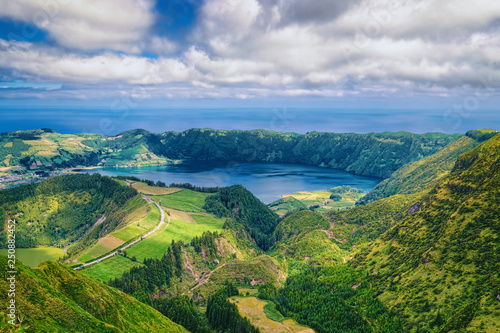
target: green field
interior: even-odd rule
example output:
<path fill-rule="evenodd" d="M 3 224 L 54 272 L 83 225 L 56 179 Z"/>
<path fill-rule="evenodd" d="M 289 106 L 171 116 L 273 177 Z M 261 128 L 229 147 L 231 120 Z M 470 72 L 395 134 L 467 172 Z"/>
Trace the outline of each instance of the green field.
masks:
<path fill-rule="evenodd" d="M 146 258 L 150 258 L 154 257 L 159 258 L 165 253 L 173 240 L 178 241 L 189 242 L 196 236 L 200 236 L 206 231 L 223 231 L 222 227 L 226 219 L 219 219 L 209 216 L 197 215 L 193 214 L 192 217 L 198 223 L 192 223 L 179 220 L 171 220 L 167 228 L 161 229 L 158 233 L 147 238 L 128 249 L 127 252 L 129 256 L 134 256 L 141 261 Z"/>
<path fill-rule="evenodd" d="M 127 241 L 131 239 L 135 238 L 146 232 L 146 229 L 141 227 L 134 224 L 132 224 L 118 231 L 113 233 L 112 235 L 126 242 Z M 159 223 L 159 219 L 157 219 L 156 222 Z"/>
<path fill-rule="evenodd" d="M 263 308 L 264 312 L 268 318 L 272 320 L 280 323 L 284 321 L 285 319 L 281 313 L 276 309 L 276 304 L 271 301 L 269 301 Z"/>
<path fill-rule="evenodd" d="M 111 251 L 112 249 L 100 243 L 97 243 L 90 248 L 86 250 L 85 251 L 77 260 L 83 263 L 103 255 Z"/>
<path fill-rule="evenodd" d="M 161 216 L 158 207 L 153 203 L 149 203 L 149 211 L 147 216 L 143 219 L 135 223 L 140 227 L 148 230 L 153 229 L 157 226 L 160 221 Z"/>
<path fill-rule="evenodd" d="M 161 201 L 161 205 L 167 208 L 170 208 L 188 212 L 201 212 L 205 211 L 202 208 L 204 205 L 205 198 L 211 194 L 207 193 L 196 192 L 188 189 L 184 189 L 184 190 L 167 195 L 153 196 L 151 198 L 156 201 Z"/>
<path fill-rule="evenodd" d="M 135 222 L 118 231 L 109 234 L 124 242 L 134 239 L 145 233 L 149 230 L 152 230 L 160 221 L 160 211 L 154 203 L 146 204 L 150 207 L 143 207 L 145 202 L 143 199 L 137 199 L 135 198 L 126 203 L 131 207 L 127 208 L 132 212 L 128 214 L 131 218 L 138 217 L 134 214 L 133 209 L 149 209 L 149 211 L 143 219 Z M 93 246 L 85 250 L 80 256 L 78 260 L 81 262 L 85 262 L 103 255 L 109 252 L 122 244 L 123 243 L 114 244 L 114 242 L 109 243 L 108 240 L 109 236 L 107 237 L 101 238 L 99 242 Z"/>
<path fill-rule="evenodd" d="M 123 272 L 130 270 L 131 267 L 143 265 L 137 262 L 134 262 L 120 255 L 116 255 L 108 259 L 107 259 L 101 263 L 92 266 L 81 271 L 84 274 L 88 276 L 99 280 L 105 282 L 109 281 L 111 279 L 117 278 L 122 276 Z"/>
<path fill-rule="evenodd" d="M 20 248 L 16 249 L 16 260 L 20 261 L 24 264 L 32 268 L 36 268 L 41 262 L 48 260 L 57 260 L 65 255 L 65 251 L 59 248 L 47 247 L 40 247 L 38 248 Z M 7 249 L 0 249 L 0 255 L 7 255 Z"/>
<path fill-rule="evenodd" d="M 288 212 L 308 208 L 321 213 L 332 211 L 342 210 L 354 207 L 356 202 L 366 194 L 348 186 L 340 186 L 329 190 L 317 191 L 302 191 L 290 194 L 284 194 L 281 199 L 277 200 L 270 204 L 268 206 L 279 215 L 284 215 Z M 336 201 L 329 197 L 333 194 L 338 194 L 341 198 Z"/>

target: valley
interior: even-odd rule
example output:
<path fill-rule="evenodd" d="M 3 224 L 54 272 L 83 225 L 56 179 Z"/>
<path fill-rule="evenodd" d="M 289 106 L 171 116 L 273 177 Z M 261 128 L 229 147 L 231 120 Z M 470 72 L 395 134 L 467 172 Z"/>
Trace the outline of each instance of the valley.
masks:
<path fill-rule="evenodd" d="M 43 331 L 53 329 L 71 331 L 70 317 L 89 318 L 88 331 L 100 331 L 101 320 L 112 330 L 140 331 L 142 322 L 116 321 L 112 318 L 123 317 L 126 306 L 114 313 L 106 313 L 107 304 L 127 302 L 152 318 L 146 331 L 184 331 L 209 333 L 214 331 L 259 332 L 496 332 L 500 327 L 495 319 L 500 315 L 498 239 L 500 230 L 498 154 L 500 137 L 493 130 L 469 131 L 434 153 L 401 166 L 379 184 L 364 191 L 353 186 L 334 186 L 281 194 L 281 198 L 266 204 L 242 185 L 219 186 L 179 183 L 168 185 L 160 179 L 144 179 L 127 173 L 107 177 L 96 173 L 58 176 L 0 191 L 0 216 L 3 220 L 15 216 L 20 223 L 17 232 L 22 288 L 50 294 L 52 298 L 26 298 L 26 324 Z M 41 305 L 50 303 L 64 309 L 66 315 L 57 316 Z M 85 284 L 112 296 L 94 299 Z M 24 259 L 46 249 L 43 258 L 54 261 L 41 262 Z M 85 305 L 76 311 L 77 304 Z"/>

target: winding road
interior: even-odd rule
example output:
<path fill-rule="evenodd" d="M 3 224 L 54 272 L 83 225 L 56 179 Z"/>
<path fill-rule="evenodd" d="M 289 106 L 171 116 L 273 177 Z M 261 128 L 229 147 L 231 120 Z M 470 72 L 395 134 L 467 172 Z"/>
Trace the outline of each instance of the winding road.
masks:
<path fill-rule="evenodd" d="M 105 256 L 88 263 L 83 264 L 80 266 L 74 268 L 73 270 L 77 270 L 94 264 L 98 263 L 115 255 L 119 252 L 124 250 L 132 246 L 155 233 L 165 222 L 165 214 L 160 204 L 152 200 L 148 197 L 144 195 L 141 196 L 149 203 L 153 203 L 157 206 L 160 211 L 161 215 L 160 223 L 152 230 L 146 234 L 140 237 L 116 251 L 112 252 Z M 170 221 L 170 217 L 168 217 L 167 227 Z"/>

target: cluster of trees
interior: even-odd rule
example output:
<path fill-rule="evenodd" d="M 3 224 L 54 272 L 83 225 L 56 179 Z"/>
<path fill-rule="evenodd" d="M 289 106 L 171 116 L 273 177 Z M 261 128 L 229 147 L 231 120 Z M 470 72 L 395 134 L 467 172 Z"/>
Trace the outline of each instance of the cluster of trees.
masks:
<path fill-rule="evenodd" d="M 208 231 L 203 233 L 200 237 L 196 236 L 191 240 L 191 245 L 197 253 L 201 253 L 203 249 L 205 249 L 207 257 L 210 258 L 217 256 L 217 245 L 214 239 L 219 237 L 219 234 L 216 232 L 212 232 Z"/>
<path fill-rule="evenodd" d="M 236 305 L 228 300 L 229 297 L 238 295 L 238 289 L 228 282 L 226 286 L 210 297 L 207 304 L 207 310 L 206 315 L 210 323 L 215 330 L 218 331 L 234 333 L 258 333 L 261 331 L 251 324 L 248 319 L 241 316 Z"/>
<path fill-rule="evenodd" d="M 362 281 L 363 274 L 352 269 L 347 264 L 321 268 L 304 265 L 301 272 L 288 278 L 285 287 L 277 292 L 271 286 L 262 286 L 259 290 L 260 297 L 271 300 L 276 303 L 278 309 L 283 315 L 291 317 L 299 322 L 309 326 L 318 332 L 339 333 L 367 333 L 375 331 L 388 332 L 403 332 L 402 322 L 398 317 L 388 311 L 384 306 L 373 294 L 370 288 L 357 281 Z M 351 287 L 356 284 L 356 288 Z"/>
<path fill-rule="evenodd" d="M 244 226 L 247 231 L 259 247 L 265 250 L 269 249 L 274 243 L 273 233 L 278 221 L 278 216 L 250 192 L 241 185 L 235 185 L 229 187 L 221 188 L 217 193 L 206 198 L 204 208 L 207 212 L 212 213 L 218 217 L 232 217 L 238 223 Z"/>
<path fill-rule="evenodd" d="M 179 188 L 189 189 L 197 192 L 208 193 L 215 193 L 221 189 L 218 187 L 202 187 L 190 184 L 191 183 L 172 183 L 168 186 L 165 182 L 159 181 L 154 182 L 154 181 L 146 179 L 141 179 L 137 177 L 133 176 L 125 176 L 119 175 L 114 178 L 121 180 L 130 180 L 136 182 L 142 182 L 150 186 L 162 187 Z"/>
<path fill-rule="evenodd" d="M 164 297 L 160 297 L 155 299 L 151 299 L 150 305 L 174 322 L 181 325 L 191 332 L 194 333 L 209 333 L 213 332 L 206 317 L 202 315 L 187 296 L 175 296 L 170 298 Z"/>
<path fill-rule="evenodd" d="M 111 286 L 120 289 L 126 293 L 134 295 L 142 301 L 146 301 L 151 293 L 169 287 L 175 274 L 179 276 L 183 272 L 178 270 L 182 268 L 182 262 L 177 264 L 178 259 L 182 260 L 182 255 L 179 253 L 182 251 L 181 242 L 175 243 L 173 240 L 172 246 L 168 248 L 167 253 L 160 259 L 145 259 L 143 266 L 132 267 L 128 272 L 124 272 L 121 278 L 111 279 L 107 284 Z"/>
<path fill-rule="evenodd" d="M 209 193 L 215 193 L 219 191 L 221 189 L 218 187 L 202 187 L 193 185 L 189 183 L 172 183 L 168 186 L 170 187 L 174 187 L 188 189 L 198 192 Z"/>

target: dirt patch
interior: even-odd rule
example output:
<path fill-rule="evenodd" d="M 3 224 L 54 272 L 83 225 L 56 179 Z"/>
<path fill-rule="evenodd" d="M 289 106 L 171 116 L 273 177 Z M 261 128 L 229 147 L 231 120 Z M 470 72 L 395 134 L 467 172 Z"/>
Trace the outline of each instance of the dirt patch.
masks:
<path fill-rule="evenodd" d="M 201 256 L 203 260 L 206 260 L 206 250 L 204 246 L 203 246 L 201 250 Z"/>
<path fill-rule="evenodd" d="M 361 282 L 358 283 L 354 285 L 352 285 L 352 289 L 354 289 L 358 288 L 361 284 Z"/>
<path fill-rule="evenodd" d="M 99 239 L 98 243 L 99 243 L 110 249 L 114 249 L 125 243 L 124 241 L 112 235 L 106 235 L 106 236 L 100 239 Z"/>
<path fill-rule="evenodd" d="M 259 280 L 251 279 L 253 280 L 249 283 L 253 286 L 260 284 L 264 284 L 265 283 L 263 279 L 257 279 Z"/>
<path fill-rule="evenodd" d="M 222 257 L 226 257 L 237 252 L 233 246 L 229 243 L 227 239 L 220 237 L 221 238 L 216 238 L 215 241 L 216 242 L 218 255 Z"/>
<path fill-rule="evenodd" d="M 186 252 L 184 249 L 184 261 L 183 265 L 186 270 L 189 271 L 194 278 L 197 279 L 199 276 L 193 269 L 190 265 L 188 257 Z"/>

